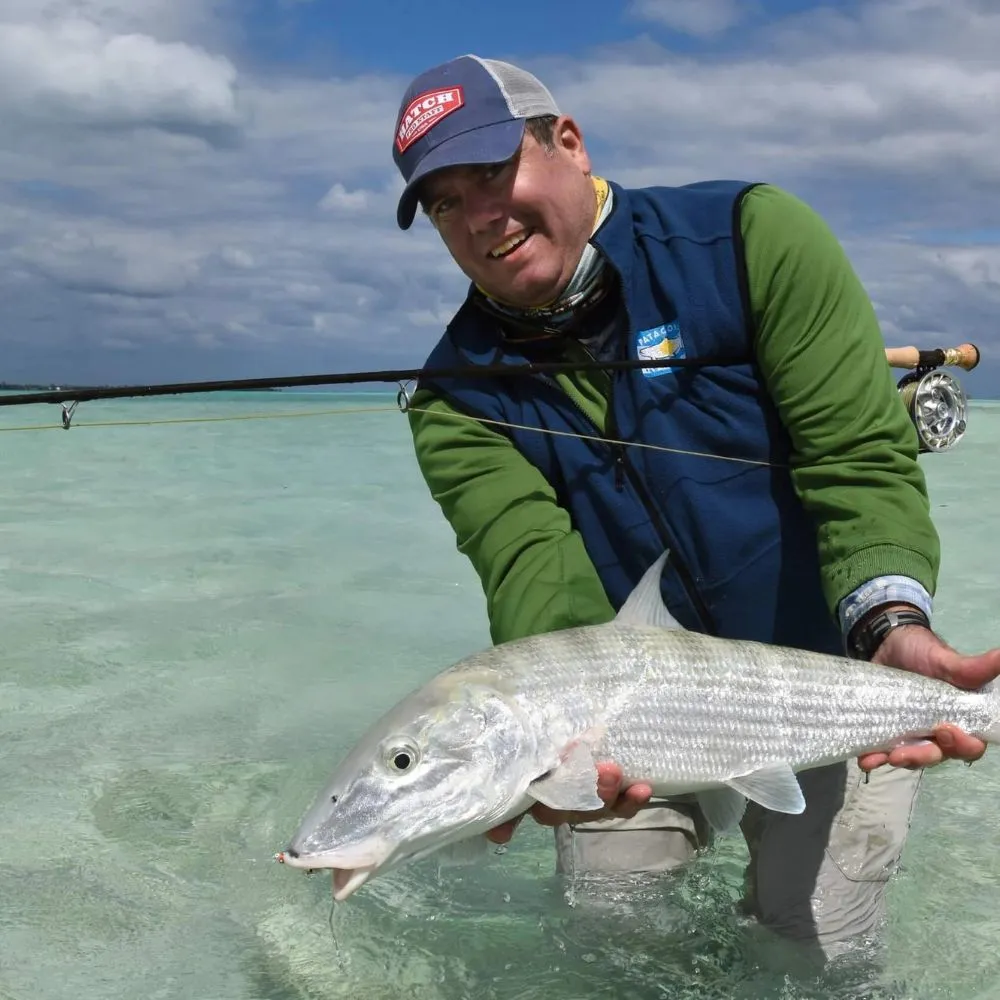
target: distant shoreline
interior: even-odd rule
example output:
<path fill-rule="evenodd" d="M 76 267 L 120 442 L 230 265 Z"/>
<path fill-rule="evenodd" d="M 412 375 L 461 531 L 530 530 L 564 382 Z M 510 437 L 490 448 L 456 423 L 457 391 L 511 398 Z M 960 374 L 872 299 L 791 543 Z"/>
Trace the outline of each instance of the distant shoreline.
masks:
<path fill-rule="evenodd" d="M 95 388 L 86 386 L 51 384 L 24 384 L 0 382 L 0 391 L 53 391 L 70 390 L 88 388 Z"/>
<path fill-rule="evenodd" d="M 58 383 L 44 384 L 23 384 L 0 382 L 0 391 L 71 391 L 97 389 L 108 389 L 117 388 L 118 386 L 108 384 L 102 385 L 79 385 Z M 268 387 L 260 388 L 247 388 L 235 387 L 223 391 L 230 392 L 279 392 L 281 389 Z"/>

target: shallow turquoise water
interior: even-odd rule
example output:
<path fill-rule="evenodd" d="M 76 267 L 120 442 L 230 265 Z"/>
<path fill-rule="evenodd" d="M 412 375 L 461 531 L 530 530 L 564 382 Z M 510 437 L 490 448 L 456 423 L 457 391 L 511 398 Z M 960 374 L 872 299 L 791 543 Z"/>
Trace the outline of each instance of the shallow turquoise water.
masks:
<path fill-rule="evenodd" d="M 743 859 L 742 843 L 731 839 L 682 875 L 613 887 L 596 904 L 586 891 L 554 880 L 548 834 L 526 824 L 511 847 L 483 868 L 438 870 L 431 860 L 376 881 L 338 911 L 331 932 L 329 880 L 284 869 L 272 861 L 337 759 L 381 710 L 440 667 L 489 641 L 478 583 L 418 476 L 404 423 L 388 395 L 238 394 L 80 405 L 73 428 L 0 432 L 4 474 L 0 486 L 0 988 L 1 1000 L 391 998 L 745 997 L 827 998 L 858 993 L 835 979 L 791 975 L 788 955 L 772 953 L 734 913 Z M 885 996 L 923 998 L 999 996 L 1000 772 L 993 752 L 971 770 L 953 764 L 927 773 L 902 871 L 892 884 Z M 968 436 L 953 453 L 923 458 L 944 548 L 937 624 L 955 644 L 974 650 L 1000 641 L 996 594 L 1000 525 L 1000 406 L 977 404 Z M 58 424 L 59 407 L 0 408 L 0 428 Z M 280 413 L 306 417 L 119 426 L 115 423 Z"/>

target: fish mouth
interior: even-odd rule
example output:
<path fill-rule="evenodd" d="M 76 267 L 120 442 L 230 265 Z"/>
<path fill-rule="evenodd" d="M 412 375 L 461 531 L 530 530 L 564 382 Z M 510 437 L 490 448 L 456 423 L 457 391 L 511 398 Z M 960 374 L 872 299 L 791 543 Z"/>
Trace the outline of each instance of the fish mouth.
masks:
<path fill-rule="evenodd" d="M 384 864 L 392 852 L 390 846 L 381 844 L 374 848 L 330 851 L 321 853 L 301 852 L 291 846 L 274 856 L 276 860 L 291 867 L 313 872 L 324 869 L 332 870 L 333 897 L 338 902 L 346 899 L 363 886 Z"/>
<path fill-rule="evenodd" d="M 376 869 L 375 865 L 351 869 L 332 869 L 333 898 L 337 903 L 345 900 L 364 885 Z"/>

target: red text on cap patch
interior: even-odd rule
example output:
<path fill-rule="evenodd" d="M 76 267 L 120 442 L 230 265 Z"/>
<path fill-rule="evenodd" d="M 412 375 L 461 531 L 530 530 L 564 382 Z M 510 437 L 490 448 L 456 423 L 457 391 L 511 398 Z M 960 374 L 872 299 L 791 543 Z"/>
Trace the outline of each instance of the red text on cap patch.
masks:
<path fill-rule="evenodd" d="M 464 102 L 463 89 L 458 87 L 427 92 L 416 97 L 409 105 L 402 116 L 398 127 L 396 141 L 398 151 L 402 153 L 445 117 L 463 106 Z"/>

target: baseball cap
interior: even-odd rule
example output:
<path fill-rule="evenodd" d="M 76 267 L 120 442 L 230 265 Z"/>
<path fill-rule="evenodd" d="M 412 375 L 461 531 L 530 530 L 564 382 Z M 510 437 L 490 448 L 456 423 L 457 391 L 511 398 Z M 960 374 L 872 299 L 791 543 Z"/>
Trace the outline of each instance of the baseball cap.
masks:
<path fill-rule="evenodd" d="M 458 57 L 423 72 L 412 81 L 400 104 L 393 143 L 393 158 L 406 184 L 396 210 L 399 228 L 408 229 L 413 221 L 418 204 L 417 185 L 428 173 L 445 167 L 502 162 L 513 156 L 522 140 L 526 118 L 560 113 L 550 92 L 535 76 L 507 62 L 470 55 Z"/>

